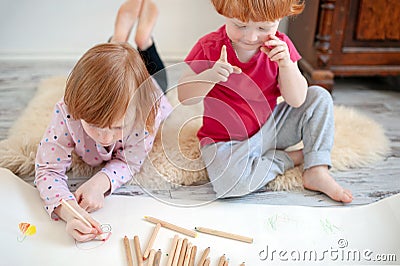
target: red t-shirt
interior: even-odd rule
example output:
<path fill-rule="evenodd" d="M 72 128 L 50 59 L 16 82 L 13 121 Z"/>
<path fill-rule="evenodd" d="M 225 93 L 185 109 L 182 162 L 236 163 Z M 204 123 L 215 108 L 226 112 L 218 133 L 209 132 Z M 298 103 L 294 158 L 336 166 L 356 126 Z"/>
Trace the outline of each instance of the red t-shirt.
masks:
<path fill-rule="evenodd" d="M 242 69 L 242 74 L 231 74 L 227 82 L 217 83 L 204 99 L 204 108 L 203 125 L 199 130 L 197 135 L 202 146 L 216 142 L 234 140 L 243 140 L 249 138 L 257 132 L 266 121 L 275 107 L 277 99 L 280 95 L 279 87 L 277 78 L 279 73 L 278 64 L 269 60 L 268 56 L 259 50 L 248 62 L 244 63 L 239 61 L 228 37 L 224 25 L 216 31 L 208 34 L 201 38 L 195 45 L 185 60 L 197 74 L 212 67 L 219 58 L 222 46 L 226 44 L 228 61 L 232 66 L 237 66 Z M 298 61 L 301 57 L 288 37 L 284 33 L 277 32 L 276 36 L 287 43 L 289 49 L 291 60 L 294 62 Z"/>

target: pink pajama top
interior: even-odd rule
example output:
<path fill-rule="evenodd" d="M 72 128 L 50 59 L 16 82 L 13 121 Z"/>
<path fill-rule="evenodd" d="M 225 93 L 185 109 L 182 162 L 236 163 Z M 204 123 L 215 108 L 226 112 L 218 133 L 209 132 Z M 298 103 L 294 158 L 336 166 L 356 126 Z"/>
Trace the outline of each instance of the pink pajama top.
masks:
<path fill-rule="evenodd" d="M 105 164 L 101 171 L 105 173 L 110 180 L 111 188 L 110 194 L 131 179 L 135 173 L 138 173 L 149 151 L 151 150 L 157 130 L 160 124 L 170 113 L 172 108 L 165 96 L 163 96 L 160 103 L 159 111 L 156 117 L 155 133 L 151 134 L 142 127 L 135 126 L 123 132 L 123 138 L 115 143 L 111 146 L 106 148 L 97 143 L 85 133 L 80 120 L 75 120 L 69 115 L 68 108 L 62 100 L 55 105 L 51 122 L 48 127 L 39 145 L 36 157 L 36 171 L 34 183 L 38 189 L 46 210 L 52 218 L 57 218 L 53 211 L 60 203 L 61 199 L 69 200 L 75 198 L 73 194 L 68 189 L 66 172 L 71 165 L 72 150 L 86 163 L 91 166 L 98 166 L 104 162 Z"/>

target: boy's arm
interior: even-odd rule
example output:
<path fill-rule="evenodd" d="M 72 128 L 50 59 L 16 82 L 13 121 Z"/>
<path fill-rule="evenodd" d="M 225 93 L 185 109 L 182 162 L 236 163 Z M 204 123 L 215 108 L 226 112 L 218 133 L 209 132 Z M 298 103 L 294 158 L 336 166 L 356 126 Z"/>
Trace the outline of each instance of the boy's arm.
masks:
<path fill-rule="evenodd" d="M 197 75 L 194 71 L 190 69 L 186 72 L 180 80 L 177 88 L 178 90 L 178 98 L 180 102 L 184 105 L 190 105 L 195 104 L 201 101 L 208 93 L 212 89 L 216 83 L 221 82 L 226 82 L 232 73 L 241 73 L 241 69 L 237 67 L 230 64 L 227 59 L 226 46 L 224 45 L 221 50 L 221 54 L 219 60 L 214 64 L 212 68 L 207 69 Z"/>
<path fill-rule="evenodd" d="M 300 71 L 298 67 L 297 62 L 291 62 L 287 65 L 279 67 L 279 73 L 278 80 L 280 91 L 282 96 L 288 104 L 294 107 L 300 107 L 304 103 L 308 87 L 307 82 L 305 78 Z"/>
<path fill-rule="evenodd" d="M 289 49 L 287 44 L 274 35 L 269 35 L 270 39 L 264 43 L 266 46 L 261 48 L 263 52 L 267 54 L 271 61 L 273 61 L 277 63 L 279 67 L 279 73 L 278 80 L 280 91 L 282 96 L 289 105 L 295 107 L 299 107 L 304 103 L 307 92 L 308 86 L 307 82 L 305 78 L 301 73 L 297 65 L 297 62 L 293 62 L 290 57 Z"/>

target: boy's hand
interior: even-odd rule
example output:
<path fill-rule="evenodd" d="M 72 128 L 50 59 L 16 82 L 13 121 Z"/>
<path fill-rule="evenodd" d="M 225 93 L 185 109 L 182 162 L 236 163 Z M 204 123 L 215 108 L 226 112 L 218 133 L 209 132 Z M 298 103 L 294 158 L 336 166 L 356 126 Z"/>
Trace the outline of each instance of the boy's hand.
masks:
<path fill-rule="evenodd" d="M 80 207 L 90 213 L 99 209 L 104 206 L 105 193 L 110 189 L 110 182 L 107 176 L 102 172 L 98 172 L 91 178 L 84 183 L 76 190 L 75 195 L 77 201 Z"/>
<path fill-rule="evenodd" d="M 261 51 L 265 53 L 270 59 L 271 61 L 276 62 L 277 62 L 279 67 L 284 67 L 289 65 L 293 63 L 290 58 L 290 55 L 289 50 L 286 43 L 277 37 L 273 35 L 269 35 L 269 40 L 265 42 L 265 46 L 261 47 Z"/>
<path fill-rule="evenodd" d="M 240 68 L 236 66 L 232 66 L 228 61 L 227 58 L 227 54 L 226 47 L 224 44 L 221 49 L 221 53 L 219 59 L 209 71 L 210 71 L 209 76 L 210 81 L 217 83 L 223 81 L 221 82 L 226 82 L 231 74 L 234 73 L 239 74 L 242 72 Z"/>

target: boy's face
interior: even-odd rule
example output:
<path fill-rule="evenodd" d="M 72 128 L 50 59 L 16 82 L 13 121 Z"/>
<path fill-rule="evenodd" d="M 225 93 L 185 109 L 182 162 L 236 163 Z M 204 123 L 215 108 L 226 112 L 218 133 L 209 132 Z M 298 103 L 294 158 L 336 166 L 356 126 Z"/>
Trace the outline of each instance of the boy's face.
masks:
<path fill-rule="evenodd" d="M 265 41 L 269 40 L 269 35 L 275 35 L 277 31 L 279 24 L 280 19 L 272 22 L 265 21 L 261 22 L 252 22 L 254 21 L 243 22 L 237 19 L 233 18 L 226 18 L 226 31 L 228 36 L 235 46 L 235 49 L 241 49 L 249 51 L 253 51 L 258 49 L 263 46 Z"/>
<path fill-rule="evenodd" d="M 121 139 L 122 139 L 123 127 L 122 128 L 123 123 L 123 119 L 122 119 L 108 128 L 100 128 L 95 126 L 88 123 L 83 120 L 81 120 L 82 125 L 84 130 L 96 143 L 101 145 L 105 147 L 112 145 L 117 141 Z"/>

